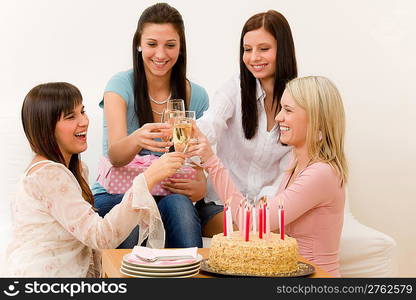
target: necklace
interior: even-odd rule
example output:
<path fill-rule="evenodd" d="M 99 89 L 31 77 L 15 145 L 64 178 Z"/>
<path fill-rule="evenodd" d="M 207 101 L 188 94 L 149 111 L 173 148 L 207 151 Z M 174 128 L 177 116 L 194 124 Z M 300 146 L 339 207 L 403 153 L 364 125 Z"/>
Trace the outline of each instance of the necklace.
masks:
<path fill-rule="evenodd" d="M 169 99 L 171 98 L 171 94 L 169 94 L 169 95 L 166 99 L 162 101 L 158 101 L 154 99 L 150 96 L 150 94 L 148 95 L 150 100 L 154 103 L 160 105 L 166 104 Z M 162 112 L 159 112 L 153 109 L 152 108 L 152 112 L 160 116 L 164 115 L 163 114 L 163 109 Z"/>
<path fill-rule="evenodd" d="M 152 109 L 152 112 L 160 116 L 162 116 L 163 115 L 163 111 L 161 112 L 156 111 Z"/>
<path fill-rule="evenodd" d="M 169 95 L 165 100 L 159 101 L 158 101 L 154 99 L 149 95 L 148 95 L 150 100 L 156 104 L 161 105 L 167 103 L 167 101 L 171 98 L 171 94 L 169 94 Z"/>

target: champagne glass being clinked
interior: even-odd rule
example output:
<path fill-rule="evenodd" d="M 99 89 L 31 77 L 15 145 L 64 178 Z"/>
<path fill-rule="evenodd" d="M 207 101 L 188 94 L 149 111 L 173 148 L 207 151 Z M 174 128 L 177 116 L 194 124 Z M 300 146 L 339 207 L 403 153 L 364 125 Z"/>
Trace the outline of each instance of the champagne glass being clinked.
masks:
<path fill-rule="evenodd" d="M 186 153 L 190 142 L 192 138 L 192 126 L 195 119 L 195 111 L 184 111 L 183 115 L 179 115 L 175 117 L 174 121 L 173 132 L 173 142 L 175 151 L 179 152 Z M 193 166 L 187 161 L 185 161 L 185 166 Z"/>
<path fill-rule="evenodd" d="M 170 99 L 167 101 L 167 105 L 166 110 L 171 111 L 185 111 L 185 104 L 183 99 Z"/>
<path fill-rule="evenodd" d="M 183 99 L 168 99 L 167 102 L 166 107 L 163 111 L 161 117 L 161 122 L 169 124 L 173 127 L 172 128 L 166 131 L 164 137 L 162 137 L 162 141 L 167 142 L 172 141 L 172 135 L 175 117 L 176 118 L 183 115 L 180 114 L 185 112 L 185 104 Z M 165 148 L 168 150 L 170 148 L 169 146 Z"/>

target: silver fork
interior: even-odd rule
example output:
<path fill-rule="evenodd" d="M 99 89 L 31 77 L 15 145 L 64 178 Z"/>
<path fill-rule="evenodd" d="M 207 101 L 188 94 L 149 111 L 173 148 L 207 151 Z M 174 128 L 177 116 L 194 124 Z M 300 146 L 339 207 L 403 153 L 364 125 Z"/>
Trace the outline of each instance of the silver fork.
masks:
<path fill-rule="evenodd" d="M 170 260 L 187 259 L 193 259 L 194 257 L 189 255 L 173 256 L 160 256 L 152 258 L 146 258 L 141 256 L 137 254 L 135 254 L 136 257 L 144 261 L 149 262 L 154 262 L 160 260 Z"/>

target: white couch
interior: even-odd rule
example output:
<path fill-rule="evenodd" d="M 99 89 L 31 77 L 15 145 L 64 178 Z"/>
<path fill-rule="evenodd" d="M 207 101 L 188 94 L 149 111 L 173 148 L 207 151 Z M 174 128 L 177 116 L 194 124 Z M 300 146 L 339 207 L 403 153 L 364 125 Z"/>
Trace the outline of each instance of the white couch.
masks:
<path fill-rule="evenodd" d="M 340 272 L 343 277 L 393 277 L 398 276 L 398 260 L 397 245 L 394 239 L 386 234 L 361 224 L 351 213 L 349 206 L 348 193 L 345 208 L 343 231 L 341 235 L 340 248 Z"/>
<path fill-rule="evenodd" d="M 340 260 L 341 266 L 341 273 L 343 277 L 392 277 L 397 276 L 397 246 L 395 241 L 385 234 L 363 225 L 353 217 L 350 211 L 347 198 L 344 225 L 341 240 Z M 19 111 L 15 110 L 12 114 L 5 110 L 0 112 L 0 135 L 3 141 L 0 154 L 1 164 L 0 190 L 4 193 L 1 201 L 0 220 L 2 220 L 0 230 L 0 262 L 10 235 L 10 201 L 17 186 L 17 182 L 31 158 L 31 152 L 22 131 Z M 101 154 L 101 113 L 99 109 L 87 107 L 90 118 L 90 126 L 88 136 L 89 148 L 82 158 L 90 168 L 90 184 L 94 179 L 97 168 L 98 159 Z M 210 239 L 204 237 L 204 247 L 209 247 Z"/>

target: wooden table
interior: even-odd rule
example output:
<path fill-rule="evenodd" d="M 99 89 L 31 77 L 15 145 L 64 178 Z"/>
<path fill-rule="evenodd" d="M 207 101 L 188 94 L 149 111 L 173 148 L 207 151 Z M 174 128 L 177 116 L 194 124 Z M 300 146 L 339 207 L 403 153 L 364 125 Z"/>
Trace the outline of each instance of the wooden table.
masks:
<path fill-rule="evenodd" d="M 107 278 L 127 278 L 128 276 L 121 274 L 119 270 L 120 270 L 122 259 L 125 254 L 130 253 L 133 249 L 107 249 L 102 251 L 102 262 L 103 272 L 102 277 Z M 315 267 L 316 272 L 308 276 L 312 278 L 325 278 L 332 277 L 330 274 L 316 266 L 316 265 L 308 261 L 302 257 L 299 257 L 299 261 L 305 262 L 310 264 Z M 208 258 L 209 248 L 199 248 L 197 253 L 202 254 L 203 258 Z M 194 276 L 196 278 L 215 278 L 215 276 L 205 273 L 200 273 Z"/>

